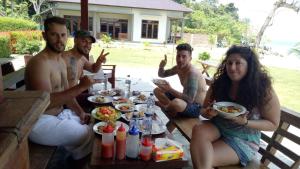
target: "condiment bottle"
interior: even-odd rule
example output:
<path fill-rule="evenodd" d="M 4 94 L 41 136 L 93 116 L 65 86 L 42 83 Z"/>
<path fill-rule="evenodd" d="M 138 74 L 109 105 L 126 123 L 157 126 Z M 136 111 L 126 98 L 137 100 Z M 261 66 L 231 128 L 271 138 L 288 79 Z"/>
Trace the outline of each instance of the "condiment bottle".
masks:
<path fill-rule="evenodd" d="M 128 158 L 132 158 L 134 159 L 138 157 L 139 151 L 139 129 L 135 126 L 137 125 L 133 124 L 132 129 L 131 127 L 128 133 L 128 136 L 126 144 L 126 155 Z"/>
<path fill-rule="evenodd" d="M 114 152 L 114 132 L 113 134 L 114 128 L 112 126 L 108 124 L 103 130 L 102 137 L 101 154 L 103 158 L 113 158 Z"/>
<path fill-rule="evenodd" d="M 119 160 L 123 160 L 125 158 L 126 148 L 126 131 L 123 125 L 123 122 L 119 128 L 118 128 L 116 136 L 116 158 Z"/>
<path fill-rule="evenodd" d="M 143 137 L 142 140 L 141 145 L 140 156 L 142 160 L 147 161 L 151 159 L 152 149 L 152 143 L 151 136 L 150 138 L 148 134 L 147 136 Z"/>

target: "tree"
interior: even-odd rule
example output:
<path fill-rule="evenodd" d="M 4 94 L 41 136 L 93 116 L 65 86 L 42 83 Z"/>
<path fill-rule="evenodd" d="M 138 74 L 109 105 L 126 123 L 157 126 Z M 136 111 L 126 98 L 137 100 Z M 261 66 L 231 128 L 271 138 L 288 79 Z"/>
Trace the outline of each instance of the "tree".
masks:
<path fill-rule="evenodd" d="M 48 3 L 48 0 L 29 0 L 32 4 L 35 11 L 35 15 L 33 16 L 35 20 L 40 21 L 38 22 L 42 23 L 42 19 L 41 15 L 43 7 L 48 8 L 47 4 L 48 5 L 47 1 Z"/>
<path fill-rule="evenodd" d="M 295 55 L 300 57 L 300 42 L 298 42 L 291 50 L 290 48 L 289 54 L 295 54 Z"/>
<path fill-rule="evenodd" d="M 256 38 L 255 47 L 258 48 L 260 44 L 262 37 L 267 27 L 271 26 L 272 24 L 273 18 L 274 20 L 275 13 L 278 9 L 282 7 L 294 10 L 295 12 L 299 12 L 300 8 L 299 1 L 292 0 L 292 2 L 287 2 L 287 0 L 278 0 L 278 1 L 274 3 L 274 7 L 273 8 L 265 20 L 265 21 L 261 28 L 260 29 L 259 33 L 258 33 Z"/>

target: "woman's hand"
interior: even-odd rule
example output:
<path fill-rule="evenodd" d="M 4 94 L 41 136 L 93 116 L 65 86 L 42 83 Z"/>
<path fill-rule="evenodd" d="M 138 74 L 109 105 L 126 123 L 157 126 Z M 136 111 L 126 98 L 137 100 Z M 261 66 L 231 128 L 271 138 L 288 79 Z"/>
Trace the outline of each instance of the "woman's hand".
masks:
<path fill-rule="evenodd" d="M 230 120 L 231 120 L 235 123 L 239 124 L 240 125 L 247 125 L 248 123 L 248 121 L 247 116 L 249 112 L 245 112 L 247 113 L 234 117 L 230 118 Z"/>
<path fill-rule="evenodd" d="M 203 108 L 201 108 L 201 115 L 206 118 L 209 119 L 213 118 L 213 117 L 217 116 L 218 112 L 217 114 L 217 110 L 216 112 L 210 105 L 209 107 Z"/>

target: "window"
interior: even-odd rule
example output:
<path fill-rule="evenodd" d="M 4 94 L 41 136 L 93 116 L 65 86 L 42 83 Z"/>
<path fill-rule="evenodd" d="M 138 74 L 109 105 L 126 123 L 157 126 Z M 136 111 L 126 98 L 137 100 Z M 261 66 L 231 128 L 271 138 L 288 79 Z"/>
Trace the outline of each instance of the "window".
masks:
<path fill-rule="evenodd" d="M 127 39 L 128 27 L 128 20 L 124 19 L 105 18 L 101 18 L 100 21 L 100 31 L 101 33 L 105 33 L 109 35 L 114 39 L 121 39 L 119 38 Z"/>
<path fill-rule="evenodd" d="M 66 26 L 67 24 L 67 28 L 69 32 L 69 33 L 73 34 L 75 31 L 80 30 L 80 28 L 81 18 L 78 16 L 73 16 L 65 15 L 64 18 L 65 18 L 67 22 Z M 88 27 L 89 31 L 93 31 L 93 18 L 91 17 L 89 17 L 89 21 L 88 25 L 89 23 Z"/>
<path fill-rule="evenodd" d="M 141 36 L 142 38 L 157 39 L 158 37 L 158 26 L 159 22 L 158 21 L 142 20 L 142 29 Z"/>

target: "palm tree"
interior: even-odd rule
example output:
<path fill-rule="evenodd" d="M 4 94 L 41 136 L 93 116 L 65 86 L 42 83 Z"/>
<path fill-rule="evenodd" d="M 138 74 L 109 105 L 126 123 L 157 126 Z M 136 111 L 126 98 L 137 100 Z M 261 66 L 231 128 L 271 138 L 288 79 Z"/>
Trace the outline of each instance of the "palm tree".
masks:
<path fill-rule="evenodd" d="M 300 42 L 299 42 L 295 44 L 293 48 L 290 49 L 289 54 L 294 54 L 299 57 L 300 57 Z"/>

